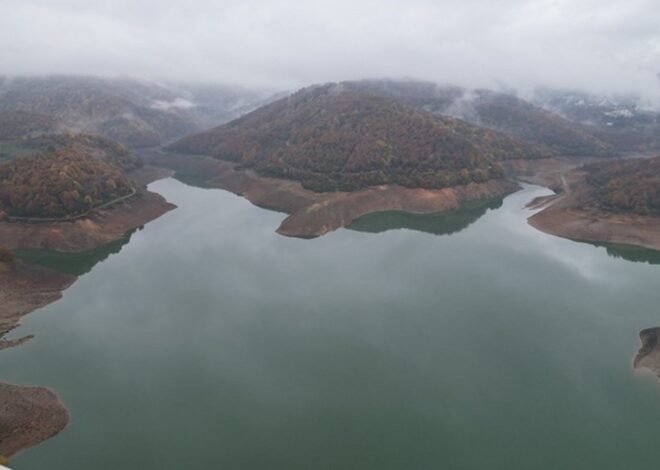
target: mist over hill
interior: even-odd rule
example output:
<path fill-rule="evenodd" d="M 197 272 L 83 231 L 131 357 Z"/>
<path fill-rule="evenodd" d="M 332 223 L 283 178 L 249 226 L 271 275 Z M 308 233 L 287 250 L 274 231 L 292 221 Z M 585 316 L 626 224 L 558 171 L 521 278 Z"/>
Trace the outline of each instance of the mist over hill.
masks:
<path fill-rule="evenodd" d="M 437 188 L 503 177 L 499 161 L 507 159 L 548 157 L 553 154 L 549 149 L 451 117 L 438 115 L 385 95 L 364 89 L 361 84 L 339 83 L 306 88 L 263 107 L 223 126 L 184 138 L 170 147 L 176 151 L 211 155 L 255 169 L 263 174 L 299 180 L 307 187 L 319 191 L 351 190 L 374 185 L 393 183 L 405 186 Z"/>
<path fill-rule="evenodd" d="M 252 108 L 268 95 L 264 92 L 222 85 L 205 85 L 168 84 L 125 78 L 115 79 L 81 76 L 6 77 L 0 84 L 0 112 L 23 112 L 23 122 L 31 117 L 35 125 L 39 118 L 47 117 L 61 129 L 66 131 L 102 134 L 130 147 L 150 147 L 173 141 L 187 134 L 211 127 L 235 117 Z"/>

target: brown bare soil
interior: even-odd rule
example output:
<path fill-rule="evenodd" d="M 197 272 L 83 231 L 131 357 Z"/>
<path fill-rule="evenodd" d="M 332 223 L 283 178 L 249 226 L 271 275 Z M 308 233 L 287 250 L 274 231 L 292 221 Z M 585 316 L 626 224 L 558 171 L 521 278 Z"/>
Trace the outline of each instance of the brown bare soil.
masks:
<path fill-rule="evenodd" d="M 651 249 L 660 250 L 660 217 L 621 212 L 613 212 L 600 209 L 595 202 L 594 190 L 586 181 L 586 174 L 584 170 L 576 168 L 563 175 L 563 190 L 557 197 L 545 201 L 545 208 L 528 219 L 529 224 L 544 232 L 565 238 L 582 241 L 633 245 Z"/>
<path fill-rule="evenodd" d="M 52 391 L 41 387 L 26 387 L 8 384 L 0 382 L 0 455 L 9 458 L 21 451 L 51 438 L 65 428 L 69 420 L 69 414 L 66 408 Z"/>
<path fill-rule="evenodd" d="M 523 182 L 547 187 L 556 192 L 563 191 L 561 176 L 571 170 L 586 164 L 605 160 L 603 158 L 593 157 L 556 157 L 554 158 L 548 158 L 532 160 L 510 160 L 503 162 L 503 166 L 508 174 Z"/>
<path fill-rule="evenodd" d="M 519 189 L 516 183 L 501 179 L 441 189 L 414 189 L 397 186 L 384 185 L 351 192 L 315 192 L 304 188 L 296 181 L 259 176 L 251 170 L 238 169 L 236 164 L 208 157 L 158 152 L 141 156 L 152 165 L 162 165 L 182 173 L 206 175 L 206 185 L 227 190 L 244 197 L 257 206 L 273 209 L 291 214 L 276 231 L 285 236 L 305 238 L 317 237 L 347 225 L 362 216 L 370 213 L 395 210 L 424 214 L 455 210 L 466 202 L 504 196 Z"/>
<path fill-rule="evenodd" d="M 10 264 L 0 263 L 0 349 L 8 344 L 2 340 L 2 336 L 16 326 L 22 317 L 36 309 L 51 303 L 61 298 L 63 291 L 75 282 L 76 277 L 38 266 L 26 264 L 20 261 L 16 261 Z"/>
<path fill-rule="evenodd" d="M 642 345 L 634 360 L 633 365 L 634 369 L 641 369 L 643 368 L 649 370 L 660 377 L 660 345 L 658 340 L 660 339 L 660 328 L 655 328 L 644 329 L 639 334 Z"/>
<path fill-rule="evenodd" d="M 42 249 L 66 252 L 74 252 L 90 250 L 120 238 L 127 232 L 154 220 L 176 207 L 169 203 L 161 196 L 151 192 L 145 191 L 120 204 L 107 209 L 100 210 L 91 216 L 83 219 L 67 222 L 43 223 L 0 222 L 0 244 L 13 249 Z"/>
<path fill-rule="evenodd" d="M 24 387 L 0 382 L 0 457 L 11 457 L 23 449 L 37 444 L 55 435 L 67 425 L 69 418 L 68 412 L 57 396 L 52 391 L 38 387 Z M 42 267 L 25 264 L 20 261 L 15 261 L 10 264 L 0 262 L 0 350 L 19 345 L 30 339 L 31 336 L 10 340 L 4 339 L 4 335 L 16 327 L 23 316 L 62 297 L 62 292 L 77 279 L 73 276 L 56 272 Z"/>
<path fill-rule="evenodd" d="M 277 232 L 283 235 L 298 237 L 316 237 L 348 225 L 360 217 L 371 213 L 387 211 L 400 211 L 421 214 L 429 214 L 456 210 L 469 201 L 484 200 L 504 196 L 519 189 L 518 185 L 509 181 L 500 179 L 481 183 L 471 183 L 467 185 L 436 190 L 422 189 L 414 189 L 385 185 L 348 193 L 330 193 L 321 200 L 295 212 L 282 223 Z"/>

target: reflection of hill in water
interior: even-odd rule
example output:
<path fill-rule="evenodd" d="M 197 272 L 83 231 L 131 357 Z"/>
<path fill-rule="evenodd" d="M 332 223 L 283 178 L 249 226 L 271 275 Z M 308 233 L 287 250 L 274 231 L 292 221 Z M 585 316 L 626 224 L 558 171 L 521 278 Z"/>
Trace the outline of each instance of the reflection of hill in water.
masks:
<path fill-rule="evenodd" d="M 633 262 L 647 263 L 653 265 L 660 265 L 660 251 L 652 250 L 644 248 L 628 245 L 604 244 L 595 244 L 596 246 L 600 246 L 605 248 L 609 256 L 622 259 Z"/>
<path fill-rule="evenodd" d="M 93 250 L 77 253 L 67 253 L 43 250 L 19 250 L 15 253 L 25 262 L 44 266 L 65 273 L 80 276 L 89 272 L 97 264 L 103 261 L 113 254 L 119 253 L 123 247 L 129 242 L 131 237 L 136 230 L 128 233 L 120 239 L 97 248 Z"/>
<path fill-rule="evenodd" d="M 203 189 L 208 189 L 213 187 L 208 184 L 209 175 L 204 173 L 198 172 L 185 172 L 177 171 L 174 175 L 175 179 L 189 186 L 195 187 Z"/>
<path fill-rule="evenodd" d="M 502 204 L 503 199 L 499 198 L 483 202 L 470 204 L 458 210 L 436 214 L 413 214 L 405 212 L 395 211 L 380 212 L 366 215 L 354 221 L 347 228 L 361 232 L 378 233 L 390 230 L 403 229 L 413 230 L 438 235 L 447 235 L 462 231 L 470 225 L 475 222 L 489 210 L 499 208 Z"/>

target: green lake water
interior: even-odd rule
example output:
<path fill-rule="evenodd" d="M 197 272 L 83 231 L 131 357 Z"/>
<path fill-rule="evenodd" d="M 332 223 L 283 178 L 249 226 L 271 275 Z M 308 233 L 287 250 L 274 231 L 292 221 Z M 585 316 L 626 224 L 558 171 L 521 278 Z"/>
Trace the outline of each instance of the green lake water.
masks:
<path fill-rule="evenodd" d="M 274 232 L 285 215 L 259 208 L 228 192 L 192 187 L 170 178 L 149 187 L 180 207 L 106 248 L 81 256 L 23 253 L 26 258 L 82 276 L 59 301 L 30 315 L 15 335 L 34 334 L 35 338 L 23 346 L 0 352 L 0 380 L 11 383 L 46 386 L 57 392 L 71 412 L 71 423 L 60 435 L 19 455 L 12 463 L 16 470 L 217 469 L 650 469 L 660 462 L 660 384 L 653 375 L 632 371 L 631 362 L 639 346 L 638 330 L 660 325 L 660 258 L 657 253 L 625 247 L 599 247 L 548 236 L 527 225 L 525 203 L 549 191 L 531 186 L 505 199 L 444 216 L 414 216 L 392 213 L 366 217 L 353 226 L 314 240 L 287 239 Z"/>

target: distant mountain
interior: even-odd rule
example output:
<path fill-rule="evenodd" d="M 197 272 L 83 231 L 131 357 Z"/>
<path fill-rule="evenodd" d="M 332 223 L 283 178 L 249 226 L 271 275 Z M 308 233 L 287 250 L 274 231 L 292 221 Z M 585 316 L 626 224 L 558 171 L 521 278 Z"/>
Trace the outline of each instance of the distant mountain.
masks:
<path fill-rule="evenodd" d="M 559 155 L 582 156 L 609 156 L 613 154 L 613 148 L 594 134 L 592 129 L 586 126 L 576 124 L 555 113 L 512 95 L 486 90 L 471 90 L 453 86 L 444 86 L 429 82 L 386 80 L 366 80 L 346 84 L 356 89 L 384 95 L 409 105 L 423 108 L 433 113 L 457 117 L 471 123 L 498 131 L 534 144 L 544 146 L 549 150 Z"/>
<path fill-rule="evenodd" d="M 41 134 L 47 132 L 53 132 L 57 130 L 59 126 L 58 121 L 51 116 L 30 111 L 8 109 L 10 110 L 0 110 L 0 140 L 4 140 L 17 139 Z"/>
<path fill-rule="evenodd" d="M 298 180 L 306 187 L 318 191 L 353 190 L 369 186 L 392 183 L 410 187 L 440 188 L 503 177 L 499 161 L 511 158 L 538 158 L 552 155 L 546 148 L 525 143 L 518 139 L 450 117 L 437 115 L 381 93 L 375 93 L 361 85 L 349 82 L 310 87 L 258 109 L 223 126 L 187 137 L 173 144 L 170 149 L 184 153 L 207 154 L 254 169 L 262 174 Z"/>
<path fill-rule="evenodd" d="M 62 76 L 30 77 L 6 78 L 0 82 L 0 111 L 20 111 L 42 114 L 55 120 L 65 129 L 74 132 L 98 133 L 116 140 L 130 147 L 148 147 L 170 142 L 187 134 L 217 125 L 241 114 L 257 103 L 264 99 L 264 95 L 235 87 L 215 86 L 187 86 L 183 84 L 165 85 L 152 82 L 127 79 L 105 79 L 90 77 Z"/>
<path fill-rule="evenodd" d="M 621 151 L 651 151 L 660 150 L 660 111 L 644 105 L 643 101 L 639 97 L 631 96 L 612 97 L 593 95 L 584 92 L 549 89 L 537 89 L 533 101 L 543 107 L 559 114 L 591 130 L 594 135 Z"/>
<path fill-rule="evenodd" d="M 59 134 L 44 134 L 34 137 L 11 141 L 11 148 L 22 156 L 36 155 L 62 149 L 68 149 L 75 152 L 80 151 L 105 162 L 115 166 L 126 172 L 142 167 L 143 163 L 141 159 L 131 154 L 125 146 L 105 137 L 98 135 L 63 133 Z M 0 141 L 0 155 L 2 155 L 3 142 Z"/>

